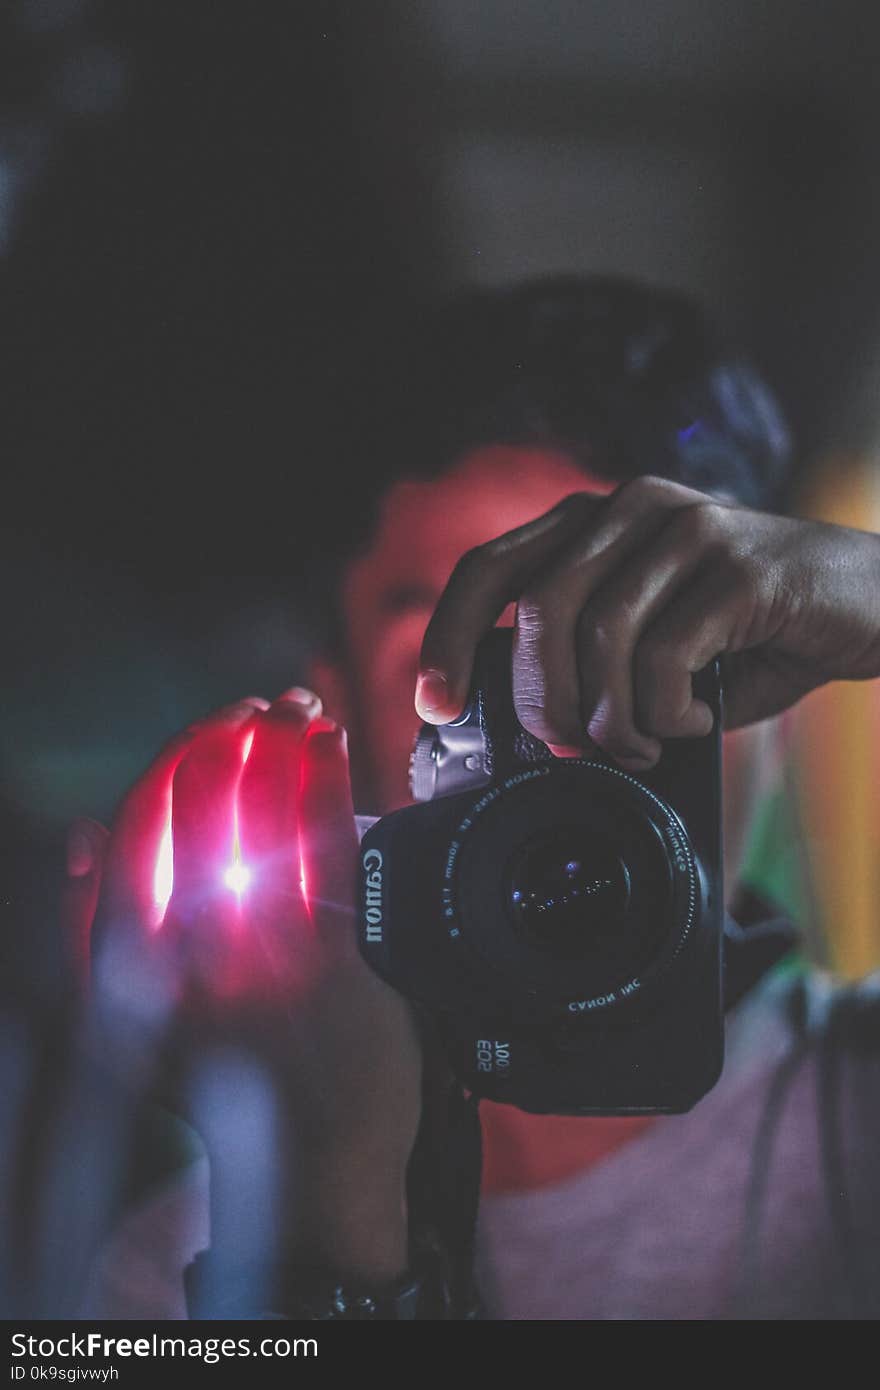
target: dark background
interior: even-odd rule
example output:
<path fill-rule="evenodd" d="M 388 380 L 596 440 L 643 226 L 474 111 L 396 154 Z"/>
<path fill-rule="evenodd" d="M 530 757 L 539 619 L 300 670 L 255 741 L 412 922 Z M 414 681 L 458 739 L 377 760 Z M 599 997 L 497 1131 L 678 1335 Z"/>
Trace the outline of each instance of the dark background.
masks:
<path fill-rule="evenodd" d="M 415 302 L 463 284 L 569 269 L 620 271 L 697 292 L 765 370 L 792 418 L 805 477 L 831 454 L 873 447 L 878 315 L 877 18 L 868 0 L 593 2 L 589 0 L 402 0 L 234 5 L 213 0 L 8 0 L 0 15 L 0 322 L 2 326 L 2 610 L 6 672 L 0 736 L 0 783 L 13 858 L 55 853 L 67 819 L 82 811 L 106 819 L 117 797 L 166 735 L 210 707 L 249 692 L 271 695 L 304 676 L 318 563 L 337 530 L 347 526 L 382 462 L 364 445 L 346 395 L 365 344 L 374 361 L 393 360 L 396 325 Z"/>

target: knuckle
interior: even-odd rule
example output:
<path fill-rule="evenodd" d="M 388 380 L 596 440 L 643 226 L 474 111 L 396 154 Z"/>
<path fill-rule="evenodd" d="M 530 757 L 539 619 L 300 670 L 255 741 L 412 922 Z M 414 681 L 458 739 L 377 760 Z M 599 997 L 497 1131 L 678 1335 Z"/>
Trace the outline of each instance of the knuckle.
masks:
<path fill-rule="evenodd" d="M 572 515 L 577 518 L 592 515 L 596 506 L 596 495 L 585 490 L 581 490 L 569 494 L 558 503 L 554 510 L 567 516 Z"/>
<path fill-rule="evenodd" d="M 718 503 L 711 501 L 701 501 L 682 509 L 679 524 L 683 538 L 688 545 L 701 547 L 718 542 L 724 535 L 726 516 L 726 509 Z"/>
<path fill-rule="evenodd" d="M 726 577 L 731 586 L 740 593 L 745 592 L 751 593 L 759 587 L 761 577 L 757 572 L 751 556 L 742 550 L 733 550 L 726 553 L 725 561 Z"/>
<path fill-rule="evenodd" d="M 678 494 L 679 486 L 670 480 L 653 474 L 643 474 L 629 480 L 618 489 L 619 498 L 631 503 L 638 508 L 665 501 Z"/>
<path fill-rule="evenodd" d="M 457 587 L 469 585 L 482 576 L 491 562 L 492 554 L 490 548 L 493 543 L 489 542 L 472 548 L 461 555 L 456 563 L 451 575 L 450 584 Z"/>
<path fill-rule="evenodd" d="M 595 502 L 594 495 L 583 489 L 570 493 L 557 504 L 558 510 L 571 510 L 588 506 L 593 506 Z"/>
<path fill-rule="evenodd" d="M 466 553 L 471 557 L 475 558 L 481 570 L 498 561 L 510 553 L 514 543 L 510 533 L 504 533 L 487 540 Z"/>
<path fill-rule="evenodd" d="M 633 614 L 625 605 L 617 605 L 613 608 L 596 605 L 584 611 L 579 622 L 578 635 L 578 644 L 582 657 L 605 667 L 611 663 L 616 653 L 626 649 L 630 641 L 633 624 Z"/>

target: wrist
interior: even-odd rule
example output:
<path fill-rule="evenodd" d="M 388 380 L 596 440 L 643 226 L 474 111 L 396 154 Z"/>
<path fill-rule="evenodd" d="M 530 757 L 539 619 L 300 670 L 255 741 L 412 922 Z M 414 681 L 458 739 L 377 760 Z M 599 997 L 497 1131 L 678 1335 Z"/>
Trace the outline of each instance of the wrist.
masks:
<path fill-rule="evenodd" d="M 292 1237 L 288 1242 L 288 1254 L 337 1272 L 345 1278 L 388 1283 L 401 1277 L 407 1269 L 409 1257 L 408 1223 L 405 1175 L 390 1173 L 365 1159 L 333 1156 L 311 1157 L 309 1162 L 298 1166 L 295 1204 L 288 1227 Z"/>
<path fill-rule="evenodd" d="M 364 1317 L 367 1304 L 408 1306 L 414 1297 L 410 1267 L 405 1189 L 397 1183 L 365 1182 L 369 1168 L 358 1167 L 359 1181 L 355 1181 L 351 1166 L 329 1159 L 305 1169 L 301 1163 L 293 1168 L 281 1211 L 281 1238 L 273 1251 L 265 1251 L 262 1258 L 238 1264 L 235 1250 L 221 1244 L 202 1253 L 188 1268 L 185 1279 L 189 1316 L 198 1318 L 329 1317 Z M 378 1312 L 369 1316 L 422 1316 L 413 1312 Z"/>

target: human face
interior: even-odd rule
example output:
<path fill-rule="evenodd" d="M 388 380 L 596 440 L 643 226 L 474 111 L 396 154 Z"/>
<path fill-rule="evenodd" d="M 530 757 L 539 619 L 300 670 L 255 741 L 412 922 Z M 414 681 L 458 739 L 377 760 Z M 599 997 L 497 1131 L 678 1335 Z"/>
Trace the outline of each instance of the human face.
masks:
<path fill-rule="evenodd" d="M 472 450 L 439 479 L 400 481 L 386 495 L 370 547 L 348 569 L 341 593 L 347 643 L 344 708 L 330 711 L 346 721 L 352 733 L 353 766 L 359 774 L 356 790 L 359 811 L 382 814 L 410 803 L 407 763 L 419 723 L 413 700 L 420 648 L 426 625 L 457 561 L 466 551 L 541 515 L 574 491 L 610 492 L 614 485 L 588 473 L 565 454 L 556 450 L 497 445 Z M 732 885 L 745 842 L 752 809 L 759 787 L 761 740 L 756 730 L 744 730 L 725 738 L 725 854 L 728 882 Z"/>
<path fill-rule="evenodd" d="M 609 483 L 590 478 L 572 459 L 555 450 L 493 445 L 466 453 L 454 468 L 438 478 L 398 482 L 386 495 L 370 549 L 351 564 L 343 585 L 342 606 L 347 628 L 349 702 L 356 714 L 357 735 L 369 752 L 369 779 L 373 804 L 362 809 L 384 813 L 409 803 L 408 760 L 419 724 L 413 702 L 420 647 L 427 623 L 457 561 L 466 551 L 541 515 L 571 493 L 591 488 L 610 491 Z"/>

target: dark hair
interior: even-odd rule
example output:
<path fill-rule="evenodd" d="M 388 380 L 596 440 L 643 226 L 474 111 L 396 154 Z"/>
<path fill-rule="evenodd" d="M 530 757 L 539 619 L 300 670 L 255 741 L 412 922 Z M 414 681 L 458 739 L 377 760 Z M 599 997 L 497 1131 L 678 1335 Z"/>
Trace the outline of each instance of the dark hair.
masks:
<path fill-rule="evenodd" d="M 370 504 L 360 508 L 359 534 L 347 537 L 347 551 L 368 539 L 379 498 L 399 478 L 440 474 L 472 447 L 489 443 L 547 444 L 563 449 L 592 472 L 619 481 L 651 473 L 760 507 L 772 507 L 782 499 L 790 465 L 791 437 L 778 405 L 757 372 L 724 339 L 697 303 L 686 295 L 621 277 L 564 275 L 530 280 L 509 287 L 471 289 L 414 312 L 406 329 L 381 350 L 363 354 L 353 397 L 359 448 L 370 460 Z"/>
<path fill-rule="evenodd" d="M 559 276 L 505 288 L 465 291 L 416 322 L 396 401 L 418 450 L 407 448 L 408 457 L 434 472 L 448 465 L 468 447 L 489 442 L 544 443 L 564 448 L 615 480 L 652 472 L 708 490 L 725 490 L 747 504 L 763 505 L 777 498 L 789 464 L 790 439 L 778 405 L 754 370 L 728 346 L 697 304 L 684 295 L 616 277 Z"/>

